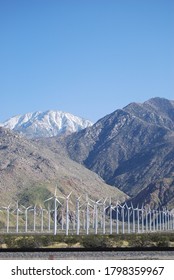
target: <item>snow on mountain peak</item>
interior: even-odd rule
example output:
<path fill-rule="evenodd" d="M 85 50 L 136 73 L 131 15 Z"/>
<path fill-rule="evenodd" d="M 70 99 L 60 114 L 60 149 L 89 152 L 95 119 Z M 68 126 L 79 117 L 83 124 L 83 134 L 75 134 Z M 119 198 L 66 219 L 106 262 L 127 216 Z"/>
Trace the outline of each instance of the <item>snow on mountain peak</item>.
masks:
<path fill-rule="evenodd" d="M 78 131 L 92 125 L 92 122 L 65 112 L 48 110 L 49 111 L 42 112 L 38 111 L 33 113 L 29 113 L 22 115 L 18 115 L 11 118 L 0 125 L 4 127 L 12 130 L 20 132 L 29 138 L 50 137 L 59 135 Z"/>

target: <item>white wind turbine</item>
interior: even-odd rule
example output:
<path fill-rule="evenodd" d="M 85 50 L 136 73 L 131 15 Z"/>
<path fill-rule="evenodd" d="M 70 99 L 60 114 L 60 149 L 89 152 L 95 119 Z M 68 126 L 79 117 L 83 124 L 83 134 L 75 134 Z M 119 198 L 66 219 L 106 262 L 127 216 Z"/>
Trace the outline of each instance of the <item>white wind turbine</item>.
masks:
<path fill-rule="evenodd" d="M 88 236 L 89 232 L 90 218 L 90 212 L 89 208 L 93 206 L 89 203 L 88 195 L 86 195 L 86 203 L 85 201 L 86 207 L 86 233 Z"/>
<path fill-rule="evenodd" d="M 51 211 L 49 203 L 48 206 L 48 211 L 47 209 L 48 217 L 48 232 L 50 232 L 51 226 Z"/>
<path fill-rule="evenodd" d="M 28 229 L 28 210 L 31 209 L 32 206 L 26 207 L 22 205 L 21 205 L 25 210 L 25 233 L 27 233 Z"/>
<path fill-rule="evenodd" d="M 152 230 L 152 211 L 149 205 L 149 227 L 150 233 Z"/>
<path fill-rule="evenodd" d="M 134 209 L 137 210 L 137 232 L 140 233 L 140 214 L 139 216 L 140 212 L 140 208 L 139 210 L 138 206 L 137 204 L 137 208 Z"/>
<path fill-rule="evenodd" d="M 41 206 L 40 207 L 41 221 L 41 232 L 43 232 L 44 228 L 44 212 L 47 212 L 47 210 Z"/>
<path fill-rule="evenodd" d="M 9 226 L 10 218 L 9 220 L 10 216 L 10 205 L 12 204 L 10 204 L 6 207 L 2 207 L 2 209 L 5 209 L 7 213 L 6 222 L 6 230 L 8 234 L 9 232 Z"/>
<path fill-rule="evenodd" d="M 146 206 L 145 209 L 145 227 L 146 225 L 145 229 L 146 227 L 146 232 L 148 232 L 148 210 Z"/>
<path fill-rule="evenodd" d="M 103 209 L 102 214 L 103 212 L 102 216 L 103 222 L 102 220 L 103 234 L 107 233 L 106 232 L 106 211 L 107 207 L 106 206 L 106 202 L 107 198 L 106 197 L 102 204 L 103 208 L 102 206 Z"/>
<path fill-rule="evenodd" d="M 63 205 L 62 204 L 61 213 L 61 229 L 63 232 L 64 228 L 65 221 L 64 214 L 65 210 Z"/>
<path fill-rule="evenodd" d="M 33 211 L 33 230 L 35 233 L 36 229 L 36 215 L 37 209 L 36 204 L 33 209 L 30 210 Z"/>
<path fill-rule="evenodd" d="M 156 213 L 156 229 L 158 232 L 159 228 L 159 212 L 157 208 Z"/>
<path fill-rule="evenodd" d="M 113 232 L 113 221 L 112 214 L 114 210 L 117 214 L 117 210 L 114 209 L 117 208 L 112 206 L 111 198 L 110 196 L 109 205 L 109 214 L 110 228 L 110 234 L 114 233 Z M 118 220 L 117 221 L 118 223 Z"/>
<path fill-rule="evenodd" d="M 172 222 L 173 220 L 172 224 L 172 228 L 174 231 L 174 213 L 172 211 Z"/>
<path fill-rule="evenodd" d="M 101 199 L 97 200 L 99 201 L 94 201 L 91 199 L 90 198 L 91 202 L 95 203 L 94 204 L 94 220 L 95 234 L 97 234 L 98 230 L 98 206 L 102 205 L 102 203 L 100 203 Z"/>
<path fill-rule="evenodd" d="M 19 204 L 17 200 L 16 205 L 16 209 L 12 211 L 14 212 L 12 213 L 16 212 L 16 233 L 20 232 L 19 231 L 19 214 L 23 212 L 19 209 Z"/>
<path fill-rule="evenodd" d="M 88 236 L 89 232 L 89 204 L 88 195 L 86 195 L 86 233 Z"/>
<path fill-rule="evenodd" d="M 79 235 L 80 227 L 80 201 L 81 195 L 80 197 L 76 198 L 76 234 Z"/>
<path fill-rule="evenodd" d="M 168 209 L 167 210 L 167 230 L 171 229 L 170 228 L 170 213 Z"/>
<path fill-rule="evenodd" d="M 51 228 L 51 214 L 52 210 L 50 209 L 50 205 L 48 202 L 48 206 L 47 209 L 44 209 L 45 213 L 46 211 L 48 215 L 47 217 L 48 221 L 48 232 L 50 232 Z M 41 227 L 42 229 L 42 226 Z"/>
<path fill-rule="evenodd" d="M 153 220 L 153 231 L 155 231 L 155 223 L 156 215 L 156 211 L 154 210 L 152 210 Z"/>
<path fill-rule="evenodd" d="M 70 234 L 69 233 L 69 199 L 72 193 L 71 191 L 67 197 L 65 197 L 66 201 L 66 235 Z"/>
<path fill-rule="evenodd" d="M 130 208 L 127 204 L 126 202 L 125 205 L 125 206 L 127 210 L 128 224 L 128 233 L 130 233 L 130 218 L 131 214 L 130 213 L 130 209 L 132 209 L 131 205 Z"/>
<path fill-rule="evenodd" d="M 52 200 L 54 200 L 54 235 L 58 234 L 57 233 L 57 201 L 62 207 L 62 204 L 59 200 L 57 194 L 57 188 L 56 186 L 54 196 L 49 198 L 44 201 L 45 202 Z"/>
<path fill-rule="evenodd" d="M 72 191 L 71 191 L 68 196 L 63 195 L 63 197 L 59 196 L 59 198 L 65 199 L 65 203 L 66 215 L 66 235 L 70 234 L 69 233 L 69 199 L 72 193 Z M 63 205 L 62 204 L 57 198 L 57 196 L 55 200 L 59 202 L 59 204 Z M 48 201 L 47 199 L 46 201 Z"/>
<path fill-rule="evenodd" d="M 131 201 L 132 214 L 132 218 L 133 220 L 132 221 L 133 233 L 135 233 L 135 210 Z"/>
<path fill-rule="evenodd" d="M 122 207 L 121 203 L 119 206 L 120 206 L 121 210 L 122 224 L 122 232 L 124 235 L 125 231 L 125 210 L 124 212 L 125 208 L 125 203 Z"/>
<path fill-rule="evenodd" d="M 112 234 L 112 209 L 113 211 L 111 198 L 110 196 L 109 203 L 109 212 L 110 216 L 109 214 L 110 218 L 110 234 Z"/>
<path fill-rule="evenodd" d="M 144 231 L 144 207 L 142 203 L 142 206 L 140 210 L 141 212 L 141 218 L 142 230 L 142 234 Z"/>
<path fill-rule="evenodd" d="M 161 232 L 162 228 L 162 212 L 159 208 L 159 229 Z"/>
<path fill-rule="evenodd" d="M 140 209 L 138 208 L 138 204 L 136 208 L 134 208 L 132 204 L 131 202 L 131 206 L 133 213 L 132 211 L 133 215 L 133 232 L 135 233 L 136 232 L 135 225 L 135 211 L 137 211 L 136 215 L 137 213 L 137 231 L 139 234 L 140 230 L 140 223 L 139 219 L 140 221 L 139 217 L 139 213 Z"/>
<path fill-rule="evenodd" d="M 116 213 L 116 232 L 118 235 L 119 231 L 119 212 L 120 214 L 119 209 L 120 205 L 119 207 L 119 203 L 118 200 L 115 207 L 116 211 L 115 209 Z"/>

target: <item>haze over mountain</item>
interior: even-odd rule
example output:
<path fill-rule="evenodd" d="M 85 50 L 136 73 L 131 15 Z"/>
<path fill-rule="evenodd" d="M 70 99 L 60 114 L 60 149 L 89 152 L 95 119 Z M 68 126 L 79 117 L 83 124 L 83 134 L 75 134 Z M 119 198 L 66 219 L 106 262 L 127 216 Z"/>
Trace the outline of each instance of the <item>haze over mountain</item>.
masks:
<path fill-rule="evenodd" d="M 69 135 L 63 143 L 70 157 L 74 160 L 84 165 L 98 174 L 109 184 L 116 186 L 131 196 L 136 195 L 154 181 L 165 178 L 174 176 L 174 102 L 163 98 L 153 98 L 141 104 L 137 103 L 132 103 L 122 109 L 117 110 L 101 119 L 92 126 L 74 134 Z"/>
<path fill-rule="evenodd" d="M 38 112 L 23 114 L 25 115 L 19 115 L 15 116 L 0 124 L 2 126 L 9 129 L 20 132 L 28 138 L 53 137 L 52 136 L 68 134 L 74 132 L 78 131 L 92 125 L 91 121 L 75 116 L 69 113 L 65 113 L 60 111 L 48 111 L 42 112 L 36 111 Z"/>
<path fill-rule="evenodd" d="M 98 199 L 100 197 L 111 196 L 122 200 L 127 196 L 119 190 L 106 184 L 98 175 L 77 163 L 70 160 L 60 148 L 58 153 L 54 153 L 44 145 L 40 145 L 37 141 L 30 140 L 25 138 L 19 134 L 4 128 L 0 128 L 0 186 L 1 200 L 0 205 L 4 204 L 18 198 L 21 193 L 27 196 L 27 190 L 49 189 L 53 194 L 56 184 L 58 188 L 58 194 L 66 194 L 66 195 L 72 191 L 72 197 L 87 194 L 94 199 Z"/>

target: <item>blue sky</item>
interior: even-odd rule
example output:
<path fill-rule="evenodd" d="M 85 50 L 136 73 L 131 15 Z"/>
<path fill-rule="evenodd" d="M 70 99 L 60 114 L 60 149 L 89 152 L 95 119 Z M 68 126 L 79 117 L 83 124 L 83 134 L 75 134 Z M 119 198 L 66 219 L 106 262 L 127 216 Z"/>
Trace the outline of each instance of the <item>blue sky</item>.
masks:
<path fill-rule="evenodd" d="M 174 78 L 174 0 L 14 0 L 0 1 L 0 122 L 14 115 L 40 110 L 42 111 L 50 109 L 65 111 L 95 121 L 109 113 L 132 102 L 141 102 L 156 96 L 174 99 Z"/>

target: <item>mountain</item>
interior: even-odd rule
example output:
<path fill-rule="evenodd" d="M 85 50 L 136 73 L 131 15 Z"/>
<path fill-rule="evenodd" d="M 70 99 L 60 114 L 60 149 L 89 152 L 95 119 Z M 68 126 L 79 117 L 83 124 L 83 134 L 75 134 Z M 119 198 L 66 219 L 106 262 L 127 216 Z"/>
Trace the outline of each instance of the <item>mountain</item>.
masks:
<path fill-rule="evenodd" d="M 73 115 L 69 113 L 65 113 L 60 111 L 47 111 L 45 112 L 41 112 L 29 113 L 22 115 L 15 116 L 9 119 L 0 125 L 4 127 L 4 128 L 8 128 L 12 130 L 20 132 L 28 138 L 53 137 L 52 136 L 67 134 L 78 131 L 92 125 L 90 121 Z"/>
<path fill-rule="evenodd" d="M 174 102 L 163 98 L 153 98 L 143 103 L 132 103 L 122 109 L 117 110 L 101 119 L 92 126 L 85 129 L 77 133 L 74 133 L 66 137 L 66 141 L 62 141 L 62 144 L 72 159 L 84 165 L 101 176 L 108 184 L 117 186 L 121 190 L 131 196 L 134 196 L 156 180 L 168 177 L 173 177 L 174 173 Z"/>
<path fill-rule="evenodd" d="M 0 128 L 0 194 L 1 192 L 0 207 L 8 203 L 15 199 L 19 198 L 22 195 L 26 200 L 28 194 L 33 192 L 32 197 L 38 196 L 39 193 L 42 198 L 42 192 L 47 193 L 49 192 L 54 193 L 55 186 L 58 185 L 58 194 L 64 194 L 66 195 L 72 191 L 72 197 L 88 194 L 92 199 L 99 199 L 99 197 L 105 197 L 109 195 L 116 198 L 123 200 L 127 197 L 124 193 L 117 189 L 108 185 L 96 174 L 87 169 L 83 166 L 69 159 L 60 147 L 59 151 L 56 154 L 46 147 L 46 145 L 41 144 L 37 141 L 26 139 L 22 135 L 13 132 L 8 129 Z M 45 199 L 49 197 L 44 197 Z"/>
<path fill-rule="evenodd" d="M 134 197 L 131 200 L 130 198 L 127 202 L 129 206 L 131 203 L 136 206 L 137 205 L 142 206 L 142 205 L 146 206 L 150 206 L 152 209 L 160 207 L 161 209 L 166 207 L 166 206 L 170 209 L 172 209 L 174 205 L 174 178 L 165 178 L 163 179 L 157 180 L 151 183 Z"/>

